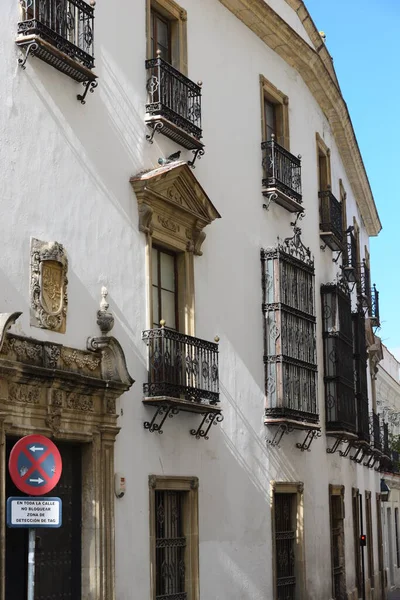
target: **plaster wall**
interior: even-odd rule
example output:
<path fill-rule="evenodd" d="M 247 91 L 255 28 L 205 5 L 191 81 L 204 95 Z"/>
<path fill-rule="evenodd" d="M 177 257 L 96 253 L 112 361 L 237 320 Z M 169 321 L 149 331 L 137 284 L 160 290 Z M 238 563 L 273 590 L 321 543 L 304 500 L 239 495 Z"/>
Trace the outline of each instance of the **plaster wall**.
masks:
<path fill-rule="evenodd" d="M 300 222 L 303 240 L 315 254 L 320 417 L 325 423 L 319 286 L 334 279 L 338 270 L 330 250 L 320 251 L 316 142 L 317 131 L 331 150 L 332 192 L 339 197 L 339 177 L 347 192 L 347 213 L 349 225 L 355 215 L 360 225 L 362 254 L 369 242 L 328 122 L 300 76 L 216 0 L 180 0 L 188 15 L 189 78 L 203 81 L 203 124 L 206 153 L 194 172 L 223 217 L 208 228 L 202 258 L 195 258 L 196 334 L 208 340 L 219 334 L 221 401 L 225 417 L 221 427 L 214 428 L 208 442 L 194 440 L 188 433 L 199 417 L 183 414 L 167 423 L 164 435 L 151 435 L 142 428 L 150 413 L 142 405 L 142 385 L 146 378 L 146 347 L 140 338 L 147 321 L 145 309 L 145 238 L 138 230 L 137 203 L 128 179 L 137 172 L 156 166 L 158 157 L 165 157 L 179 148 L 158 134 L 152 147 L 145 141 L 145 2 L 117 0 L 96 5 L 96 68 L 100 86 L 83 107 L 76 100 L 77 84 L 36 59 L 30 59 L 24 73 L 17 65 L 18 52 L 13 42 L 20 8 L 16 0 L 3 0 L 0 6 L 0 118 L 3 243 L 0 261 L 1 311 L 24 311 L 15 332 L 58 342 L 61 336 L 29 326 L 29 236 L 62 242 L 69 256 L 69 302 L 66 332 L 61 341 L 70 346 L 84 347 L 88 336 L 97 333 L 96 319 L 101 285 L 108 285 L 110 306 L 117 321 L 113 333 L 122 344 L 135 385 L 121 400 L 115 467 L 127 477 L 127 495 L 116 503 L 117 600 L 149 597 L 149 527 L 147 478 L 150 473 L 199 476 L 200 584 L 202 598 L 217 600 L 272 599 L 270 481 L 303 481 L 307 600 L 330 600 L 331 594 L 328 483 L 345 485 L 346 516 L 345 523 L 347 583 L 350 591 L 354 586 L 351 488 L 378 490 L 379 475 L 337 455 L 327 456 L 326 447 L 334 442 L 323 435 L 306 454 L 294 448 L 302 438 L 300 432 L 284 437 L 280 449 L 268 449 L 264 437 L 272 433 L 263 426 L 264 384 L 259 247 L 275 245 L 277 237 L 291 236 L 291 215 L 275 204 L 266 212 L 262 207 L 261 129 L 259 74 L 263 75 L 289 97 L 291 152 L 302 155 L 303 198 L 307 216 Z M 293 12 L 283 0 L 271 2 L 293 27 Z"/>

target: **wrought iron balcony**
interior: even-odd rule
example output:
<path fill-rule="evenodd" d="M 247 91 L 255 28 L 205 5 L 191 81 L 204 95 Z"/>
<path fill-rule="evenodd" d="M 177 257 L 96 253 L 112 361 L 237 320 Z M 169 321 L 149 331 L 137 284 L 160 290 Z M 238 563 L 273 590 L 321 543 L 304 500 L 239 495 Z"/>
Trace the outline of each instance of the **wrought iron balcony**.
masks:
<path fill-rule="evenodd" d="M 320 227 L 320 236 L 326 245 L 334 251 L 342 251 L 344 248 L 343 217 L 342 204 L 335 197 L 330 190 L 319 191 L 320 205 L 320 216 L 321 220 Z"/>
<path fill-rule="evenodd" d="M 211 424 L 222 420 L 221 410 L 219 401 L 218 343 L 210 342 L 186 335 L 164 327 L 148 330 L 142 332 L 142 338 L 148 346 L 148 361 L 149 365 L 148 382 L 144 384 L 144 404 L 158 407 L 152 421 L 144 424 L 145 428 L 152 432 L 157 431 L 162 432 L 161 428 L 167 416 L 171 417 L 181 411 L 202 414 L 204 417 L 199 429 L 191 430 L 191 434 L 208 439 L 207 434 Z M 161 417 L 161 423 L 156 423 L 157 417 Z"/>
<path fill-rule="evenodd" d="M 343 273 L 347 282 L 351 284 L 355 284 L 358 280 L 359 275 L 358 271 L 357 254 L 357 243 L 356 238 L 353 232 L 355 228 L 352 226 L 347 229 L 346 234 L 346 238 L 344 251 L 343 256 Z"/>
<path fill-rule="evenodd" d="M 370 269 L 364 258 L 362 262 L 359 266 L 359 270 L 358 293 L 360 304 L 370 316 L 371 312 L 371 280 Z"/>
<path fill-rule="evenodd" d="M 302 212 L 301 158 L 293 155 L 275 141 L 275 137 L 273 134 L 271 141 L 262 142 L 263 161 L 262 162 L 264 174 L 262 182 L 262 194 L 268 198 L 268 204 L 273 201 L 282 206 L 290 212 Z"/>
<path fill-rule="evenodd" d="M 373 327 L 380 327 L 379 303 L 379 293 L 374 284 L 371 290 L 371 308 L 370 317 L 371 323 Z"/>
<path fill-rule="evenodd" d="M 391 453 L 389 445 L 389 428 L 388 423 L 382 422 L 381 430 L 382 448 L 382 449 L 384 456 L 389 458 L 391 457 Z"/>
<path fill-rule="evenodd" d="M 26 49 L 25 59 L 20 59 L 20 65 L 24 67 L 29 54 L 36 56 L 78 82 L 86 83 L 93 90 L 96 77 L 92 71 L 94 64 L 94 8 L 82 0 L 22 0 L 22 19 L 18 24 L 18 36 L 16 40 L 17 45 Z"/>
<path fill-rule="evenodd" d="M 185 148 L 190 150 L 199 151 L 203 149 L 202 136 L 201 113 L 201 83 L 196 84 L 181 73 L 159 56 L 146 61 L 145 65 L 148 73 L 147 86 L 148 98 L 145 121 L 153 129 L 153 133 L 146 138 L 152 142 L 155 131 L 159 131 Z"/>
<path fill-rule="evenodd" d="M 373 449 L 377 452 L 381 453 L 382 451 L 381 428 L 379 415 L 372 411 L 370 418 L 371 434 L 371 445 Z"/>

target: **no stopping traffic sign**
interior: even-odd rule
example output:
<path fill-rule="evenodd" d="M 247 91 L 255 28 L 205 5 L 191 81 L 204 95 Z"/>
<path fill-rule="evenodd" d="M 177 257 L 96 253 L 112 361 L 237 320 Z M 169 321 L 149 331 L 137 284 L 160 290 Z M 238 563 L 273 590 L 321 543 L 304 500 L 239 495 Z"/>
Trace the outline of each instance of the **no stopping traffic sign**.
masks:
<path fill-rule="evenodd" d="M 62 468 L 62 462 L 60 452 L 54 443 L 49 439 L 41 435 L 28 435 L 18 441 L 14 446 L 10 454 L 9 463 L 9 470 L 11 478 L 16 487 L 24 493 L 35 496 L 39 496 L 50 492 L 57 484 L 61 476 Z"/>

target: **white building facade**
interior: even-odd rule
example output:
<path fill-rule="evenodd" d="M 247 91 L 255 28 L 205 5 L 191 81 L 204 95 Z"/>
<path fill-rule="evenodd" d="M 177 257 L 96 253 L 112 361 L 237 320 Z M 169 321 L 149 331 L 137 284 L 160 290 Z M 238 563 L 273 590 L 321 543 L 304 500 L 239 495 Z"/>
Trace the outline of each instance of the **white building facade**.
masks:
<path fill-rule="evenodd" d="M 52 597 L 80 600 L 197 600 L 238 599 L 355 600 L 361 596 L 364 578 L 367 598 L 380 599 L 385 589 L 379 468 L 384 466 L 384 451 L 369 430 L 376 410 L 375 368 L 380 344 L 373 331 L 380 322 L 369 273 L 369 237 L 379 234 L 381 226 L 350 119 L 328 51 L 301 0 L 179 0 L 99 1 L 95 8 L 81 0 L 4 0 L 0 7 L 2 97 L 0 114 L 3 220 L 0 417 L 2 448 L 0 509 L 4 517 L 6 496 L 15 494 L 7 474 L 8 452 L 16 439 L 30 433 L 43 433 L 60 445 L 65 466 L 59 494 L 66 510 L 63 530 L 43 534 L 37 542 L 36 599 Z M 1 519 L 0 600 L 23 598 L 26 580 L 14 574 L 26 551 L 23 533 L 7 529 Z M 367 535 L 365 549 L 359 547 L 361 534 Z M 361 569 L 361 551 L 365 554 L 365 578 Z"/>

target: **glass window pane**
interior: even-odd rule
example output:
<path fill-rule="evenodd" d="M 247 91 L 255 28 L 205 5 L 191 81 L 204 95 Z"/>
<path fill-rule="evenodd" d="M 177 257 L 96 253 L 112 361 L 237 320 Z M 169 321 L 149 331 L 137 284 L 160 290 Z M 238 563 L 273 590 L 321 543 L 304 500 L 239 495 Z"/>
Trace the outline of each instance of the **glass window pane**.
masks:
<path fill-rule="evenodd" d="M 164 21 L 158 18 L 157 19 L 157 41 L 160 46 L 168 50 L 169 44 L 169 28 L 168 24 Z"/>
<path fill-rule="evenodd" d="M 160 253 L 161 267 L 161 287 L 172 292 L 175 292 L 175 257 L 172 255 L 164 253 Z"/>
<path fill-rule="evenodd" d="M 170 328 L 175 329 L 176 327 L 175 312 L 175 293 L 163 290 L 162 289 L 161 296 L 161 303 L 162 307 L 161 312 L 161 318 L 166 321 L 166 326 Z"/>
<path fill-rule="evenodd" d="M 154 325 L 158 327 L 159 325 L 159 321 L 161 320 L 159 312 L 158 288 L 154 286 L 152 288 L 152 303 L 153 321 L 153 325 Z"/>
<path fill-rule="evenodd" d="M 275 133 L 275 106 L 271 103 L 265 100 L 264 107 L 266 126 L 267 141 L 271 141 L 271 135 Z"/>

